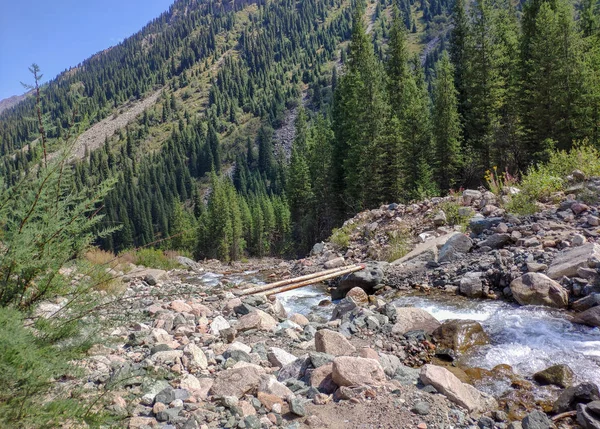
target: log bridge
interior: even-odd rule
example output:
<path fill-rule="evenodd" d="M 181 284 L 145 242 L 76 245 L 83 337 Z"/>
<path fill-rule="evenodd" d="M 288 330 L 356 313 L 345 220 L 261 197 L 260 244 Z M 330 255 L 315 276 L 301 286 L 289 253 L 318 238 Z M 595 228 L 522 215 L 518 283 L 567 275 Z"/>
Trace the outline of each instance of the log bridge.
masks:
<path fill-rule="evenodd" d="M 365 264 L 356 264 L 350 266 L 326 270 L 298 277 L 283 280 L 268 284 L 251 287 L 243 290 L 237 293 L 238 296 L 252 295 L 260 293 L 263 293 L 268 296 L 303 287 L 337 277 L 354 272 L 362 270 L 365 268 Z"/>

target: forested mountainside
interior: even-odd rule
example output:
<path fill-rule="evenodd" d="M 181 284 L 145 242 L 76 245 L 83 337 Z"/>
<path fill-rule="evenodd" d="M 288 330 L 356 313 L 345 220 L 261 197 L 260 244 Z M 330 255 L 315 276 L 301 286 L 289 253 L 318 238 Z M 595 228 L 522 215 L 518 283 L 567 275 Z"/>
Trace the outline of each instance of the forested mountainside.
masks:
<path fill-rule="evenodd" d="M 556 149 L 568 149 L 575 144 L 600 144 L 600 55 L 598 2 L 590 0 L 574 5 L 567 0 L 531 0 L 523 5 L 504 1 L 383 1 L 364 4 L 341 0 L 230 2 L 179 0 L 167 12 L 121 44 L 95 55 L 43 87 L 41 103 L 50 153 L 59 150 L 71 129 L 91 132 L 104 143 L 86 149 L 82 158 L 72 160 L 77 190 L 92 188 L 111 177 L 118 180 L 102 205 L 104 226 L 121 228 L 98 243 L 112 252 L 161 241 L 156 245 L 195 252 L 197 257 L 216 257 L 227 260 L 249 255 L 304 253 L 316 241 L 326 237 L 344 218 L 365 208 L 446 192 L 467 184 L 478 185 L 490 168 L 517 176 Z M 0 114 L 0 152 L 5 183 L 13 186 L 42 156 L 33 96 Z M 109 134 L 104 125 L 127 115 L 136 99 L 156 99 L 139 116 Z M 290 117 L 296 127 L 290 155 L 273 135 Z"/>

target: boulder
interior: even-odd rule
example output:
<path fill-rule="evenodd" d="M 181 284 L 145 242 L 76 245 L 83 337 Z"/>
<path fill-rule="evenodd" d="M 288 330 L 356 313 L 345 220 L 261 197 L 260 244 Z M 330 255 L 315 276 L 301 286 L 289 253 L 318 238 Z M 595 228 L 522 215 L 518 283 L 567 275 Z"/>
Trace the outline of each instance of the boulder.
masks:
<path fill-rule="evenodd" d="M 475 298 L 479 298 L 483 296 L 483 283 L 481 279 L 483 272 L 468 272 L 460 279 L 459 288 L 460 292 L 464 295 L 468 297 Z"/>
<path fill-rule="evenodd" d="M 252 329 L 262 330 L 266 331 L 273 330 L 277 325 L 277 321 L 273 317 L 261 310 L 257 309 L 241 317 L 237 322 L 235 326 L 236 329 L 241 332 L 246 331 Z"/>
<path fill-rule="evenodd" d="M 600 400 L 600 393 L 597 386 L 593 383 L 589 382 L 585 382 L 576 386 L 570 387 L 563 391 L 553 405 L 553 413 L 562 413 L 568 411 L 575 410 L 577 405 L 581 403 L 586 404 L 591 402 Z"/>
<path fill-rule="evenodd" d="M 574 374 L 570 367 L 566 365 L 562 364 L 557 364 L 559 365 L 554 365 L 539 372 L 535 373 L 533 377 L 536 382 L 543 385 L 549 385 L 549 384 L 564 388 L 569 387 L 572 383 L 574 378 Z"/>
<path fill-rule="evenodd" d="M 512 241 L 510 235 L 506 233 L 497 233 L 490 236 L 484 240 L 478 243 L 478 247 L 489 247 L 493 249 L 498 249 L 503 247 L 508 244 Z"/>
<path fill-rule="evenodd" d="M 181 389 L 191 390 L 196 390 L 201 389 L 202 386 L 198 378 L 191 374 L 187 374 L 182 377 L 180 384 Z"/>
<path fill-rule="evenodd" d="M 326 262 L 325 261 L 324 267 L 325 269 L 329 269 L 336 268 L 344 266 L 345 262 L 345 261 L 344 257 L 336 257 L 332 259 L 331 259 Z"/>
<path fill-rule="evenodd" d="M 355 287 L 346 293 L 346 298 L 351 298 L 356 304 L 363 305 L 367 305 L 369 301 L 369 298 L 367 294 L 363 289 L 358 287 Z"/>
<path fill-rule="evenodd" d="M 498 225 L 503 221 L 503 217 L 491 217 L 485 218 L 481 215 L 477 215 L 470 219 L 469 224 L 469 229 L 475 234 L 481 234 L 483 231 L 488 230 Z"/>
<path fill-rule="evenodd" d="M 133 278 L 140 278 L 144 280 L 148 285 L 153 286 L 157 285 L 158 282 L 168 279 L 168 274 L 165 270 L 157 269 L 153 269 L 147 268 L 139 267 L 134 269 L 128 273 L 128 277 Z"/>
<path fill-rule="evenodd" d="M 339 386 L 359 386 L 364 385 L 375 386 L 384 384 L 387 380 L 383 369 L 380 363 L 375 360 L 356 357 L 340 356 L 333 359 L 332 370 L 332 380 Z"/>
<path fill-rule="evenodd" d="M 292 362 L 284 366 L 278 371 L 277 375 L 278 381 L 284 381 L 290 379 L 300 379 L 305 376 L 307 370 L 311 363 L 311 359 L 308 354 L 299 357 Z"/>
<path fill-rule="evenodd" d="M 446 234 L 436 238 L 427 239 L 422 243 L 418 244 L 414 249 L 407 254 L 391 263 L 394 266 L 400 265 L 404 266 L 409 265 L 417 267 L 421 265 L 424 267 L 427 262 L 436 261 L 438 256 L 438 248 L 442 247 L 446 243 L 453 237 L 457 235 L 464 235 L 457 232 Z"/>
<path fill-rule="evenodd" d="M 439 251 L 438 262 L 449 262 L 461 259 L 464 254 L 468 253 L 471 249 L 473 245 L 473 241 L 468 236 L 464 234 L 456 233 L 446 241 Z"/>
<path fill-rule="evenodd" d="M 535 410 L 530 413 L 523 419 L 521 423 L 523 429 L 550 429 L 552 426 L 552 421 L 548 418 L 546 414 L 541 411 Z"/>
<path fill-rule="evenodd" d="M 274 347 L 270 347 L 268 354 L 268 360 L 271 365 L 277 367 L 282 367 L 291 363 L 295 361 L 297 357 L 290 353 L 280 348 Z"/>
<path fill-rule="evenodd" d="M 559 279 L 564 276 L 571 277 L 576 276 L 578 268 L 583 267 L 587 267 L 591 265 L 595 265 L 596 261 L 600 259 L 600 246 L 594 243 L 587 243 L 587 244 L 567 250 L 558 255 L 553 261 L 548 270 L 548 276 L 552 279 Z"/>
<path fill-rule="evenodd" d="M 303 315 L 298 313 L 293 313 L 289 318 L 289 320 L 303 327 L 309 324 L 310 323 L 308 319 Z"/>
<path fill-rule="evenodd" d="M 572 303 L 571 307 L 574 311 L 581 312 L 585 311 L 589 309 L 600 305 L 600 293 L 593 293 L 576 301 Z"/>
<path fill-rule="evenodd" d="M 522 276 L 512 281 L 510 285 L 511 292 L 518 303 L 522 305 L 543 305 L 558 308 L 565 308 L 568 304 L 568 293 L 561 285 L 544 274 L 538 273 L 527 273 Z"/>
<path fill-rule="evenodd" d="M 310 375 L 310 379 L 309 383 L 311 387 L 317 388 L 321 392 L 329 394 L 334 393 L 338 386 L 334 383 L 332 374 L 333 372 L 333 363 L 330 362 L 319 367 L 313 370 Z"/>
<path fill-rule="evenodd" d="M 185 345 L 183 351 L 184 355 L 188 358 L 193 367 L 201 369 L 206 369 L 208 366 L 208 362 L 206 357 L 203 351 L 199 347 L 192 343 Z"/>
<path fill-rule="evenodd" d="M 210 325 L 210 332 L 212 335 L 219 336 L 221 330 L 231 328 L 231 326 L 227 320 L 222 316 L 218 316 L 213 319 L 213 320 Z"/>
<path fill-rule="evenodd" d="M 321 329 L 315 335 L 315 345 L 316 351 L 336 356 L 350 355 L 356 351 L 355 347 L 340 333 L 326 329 Z"/>
<path fill-rule="evenodd" d="M 342 277 L 336 289 L 332 290 L 332 299 L 334 300 L 344 298 L 348 292 L 353 288 L 358 287 L 364 290 L 368 294 L 373 294 L 375 291 L 377 286 L 382 283 L 384 277 L 384 273 L 389 264 L 386 262 L 369 262 L 363 270 L 348 274 Z"/>
<path fill-rule="evenodd" d="M 587 404 L 577 404 L 577 422 L 585 429 L 600 429 L 600 401 L 594 401 Z"/>
<path fill-rule="evenodd" d="M 426 311 L 422 309 L 413 307 L 398 307 L 396 314 L 396 322 L 393 326 L 392 333 L 403 334 L 410 331 L 419 330 L 423 330 L 430 334 L 440 326 L 440 322 Z"/>
<path fill-rule="evenodd" d="M 442 323 L 442 325 L 435 330 L 432 335 L 438 342 L 438 347 L 449 348 L 459 353 L 463 353 L 473 346 L 489 344 L 489 338 L 479 322 L 468 320 L 447 320 Z"/>
<path fill-rule="evenodd" d="M 458 378 L 445 368 L 439 366 L 427 364 L 421 368 L 420 379 L 426 385 L 432 385 L 439 392 L 445 395 L 451 401 L 471 412 L 479 413 L 495 409 L 498 406 L 493 398 L 479 391 L 472 386 L 462 382 Z"/>
<path fill-rule="evenodd" d="M 235 396 L 239 398 L 243 397 L 245 394 L 253 392 L 257 389 L 264 371 L 260 367 L 254 366 L 243 366 L 241 367 L 228 369 L 217 373 L 214 383 L 210 391 L 211 395 L 226 396 Z"/>
<path fill-rule="evenodd" d="M 600 327 L 600 306 L 596 306 L 576 315 L 573 319 L 573 322 L 583 324 L 594 327 Z"/>
<path fill-rule="evenodd" d="M 283 399 L 294 396 L 293 392 L 286 386 L 282 383 L 277 380 L 274 376 L 269 374 L 266 374 L 261 377 L 257 388 L 258 392 L 263 392 L 268 394 L 277 396 Z"/>
<path fill-rule="evenodd" d="M 467 189 L 463 191 L 462 200 L 463 200 L 463 204 L 468 206 L 469 205 L 474 202 L 482 198 L 482 192 L 478 190 L 475 190 Z"/>

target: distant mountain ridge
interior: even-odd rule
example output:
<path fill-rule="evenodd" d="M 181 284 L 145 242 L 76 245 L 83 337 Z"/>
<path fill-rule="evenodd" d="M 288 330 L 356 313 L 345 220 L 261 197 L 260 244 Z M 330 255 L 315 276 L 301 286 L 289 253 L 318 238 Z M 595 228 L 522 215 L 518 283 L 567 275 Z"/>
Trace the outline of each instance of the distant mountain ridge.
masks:
<path fill-rule="evenodd" d="M 14 106 L 19 103 L 26 98 L 29 94 L 29 92 L 26 93 L 21 95 L 16 95 L 0 100 L 0 113 Z"/>

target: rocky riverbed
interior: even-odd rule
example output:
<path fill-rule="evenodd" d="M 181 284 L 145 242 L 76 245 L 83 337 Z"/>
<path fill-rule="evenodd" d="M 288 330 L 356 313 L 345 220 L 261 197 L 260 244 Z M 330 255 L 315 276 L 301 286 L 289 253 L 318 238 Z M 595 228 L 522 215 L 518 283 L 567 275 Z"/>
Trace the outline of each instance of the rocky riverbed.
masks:
<path fill-rule="evenodd" d="M 269 259 L 224 265 L 217 261 L 196 262 L 179 258 L 187 268 L 168 272 L 140 268 L 122 277 L 127 290 L 109 308 L 122 318 L 81 364 L 86 369 L 86 379 L 60 381 L 66 389 L 78 384 L 91 392 L 109 391 L 105 408 L 120 419 L 121 426 L 135 428 L 265 428 L 269 427 L 316 428 L 600 428 L 600 322 L 600 259 L 598 206 L 575 195 L 556 195 L 557 204 L 546 204 L 535 216 L 517 217 L 506 214 L 495 195 L 470 189 L 461 195 L 404 206 L 394 204 L 358 214 L 343 227 L 349 238 L 347 247 L 332 242 L 316 244 L 310 257 L 295 262 Z M 273 296 L 238 296 L 243 287 L 357 262 L 367 262 L 367 268 L 327 285 L 315 285 Z M 394 241 L 393 231 L 402 231 L 411 252 L 392 262 L 380 261 Z M 469 226 L 467 231 L 452 223 L 445 212 L 454 207 Z M 578 186 L 579 191 L 597 192 L 599 182 L 592 180 Z"/>

